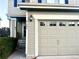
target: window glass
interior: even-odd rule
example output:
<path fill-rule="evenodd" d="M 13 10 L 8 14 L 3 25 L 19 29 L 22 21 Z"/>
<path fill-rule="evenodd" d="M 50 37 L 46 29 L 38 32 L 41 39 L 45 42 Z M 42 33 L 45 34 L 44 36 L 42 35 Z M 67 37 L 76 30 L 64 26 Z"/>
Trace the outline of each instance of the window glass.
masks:
<path fill-rule="evenodd" d="M 56 22 L 52 22 L 48 25 L 51 26 L 56 26 Z"/>
<path fill-rule="evenodd" d="M 17 0 L 14 0 L 14 7 L 17 7 Z"/>
<path fill-rule="evenodd" d="M 65 0 L 60 0 L 60 4 L 65 4 Z"/>
<path fill-rule="evenodd" d="M 38 3 L 49 3 L 60 4 L 68 4 L 68 0 L 38 0 Z"/>
<path fill-rule="evenodd" d="M 56 1 L 54 0 L 47 0 L 47 3 L 54 3 Z"/>
<path fill-rule="evenodd" d="M 73 22 L 69 22 L 69 26 L 75 26 L 75 23 Z"/>
<path fill-rule="evenodd" d="M 17 4 L 20 3 L 25 2 L 25 0 L 14 0 L 14 7 L 17 7 Z M 27 0 L 27 1 L 28 1 L 29 0 Z"/>
<path fill-rule="evenodd" d="M 23 1 L 21 0 L 17 0 L 17 3 L 21 3 Z"/>
<path fill-rule="evenodd" d="M 44 22 L 40 22 L 40 26 L 45 26 L 45 23 Z"/>
<path fill-rule="evenodd" d="M 77 26 L 79 26 L 79 22 L 78 21 Z"/>
<path fill-rule="evenodd" d="M 66 23 L 65 22 L 61 22 L 60 21 L 59 26 L 66 26 Z"/>
<path fill-rule="evenodd" d="M 25 0 L 22 0 L 22 2 L 25 2 Z"/>
<path fill-rule="evenodd" d="M 56 26 L 56 24 L 51 23 L 50 26 Z"/>
<path fill-rule="evenodd" d="M 38 3 L 42 3 L 42 0 L 38 0 Z"/>
<path fill-rule="evenodd" d="M 79 24 L 76 25 L 79 26 Z"/>
<path fill-rule="evenodd" d="M 59 4 L 60 2 L 60 0 L 54 0 L 55 5 L 56 4 Z"/>
<path fill-rule="evenodd" d="M 68 4 L 69 3 L 68 0 L 65 0 L 65 4 Z"/>
<path fill-rule="evenodd" d="M 47 0 L 42 0 L 42 3 L 47 3 Z"/>

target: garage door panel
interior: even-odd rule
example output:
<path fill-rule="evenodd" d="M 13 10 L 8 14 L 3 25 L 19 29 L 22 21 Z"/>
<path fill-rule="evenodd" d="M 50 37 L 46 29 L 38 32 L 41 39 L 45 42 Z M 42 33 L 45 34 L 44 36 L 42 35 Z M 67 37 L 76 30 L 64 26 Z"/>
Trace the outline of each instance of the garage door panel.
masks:
<path fill-rule="evenodd" d="M 76 45 L 74 46 L 78 45 L 79 47 L 78 43 L 79 45 L 79 40 L 75 41 L 75 39 L 70 40 L 66 39 L 65 41 L 63 40 L 60 41 L 60 46 L 66 46 L 64 45 L 71 46 Z"/>
<path fill-rule="evenodd" d="M 57 48 L 49 48 L 47 51 L 49 52 L 47 54 L 51 56 L 52 55 L 57 55 Z"/>
<path fill-rule="evenodd" d="M 56 21 L 59 22 L 55 25 L 57 26 L 49 26 L 50 22 L 51 21 L 45 21 L 45 26 L 40 26 L 39 24 L 39 35 L 38 33 L 39 37 L 39 55 L 75 55 L 79 54 L 79 26 L 77 26 L 77 24 L 74 26 L 68 26 L 70 25 L 70 21 L 65 21 L 67 22 L 66 26 L 61 26 L 58 24 L 62 21 Z M 40 25 L 40 20 L 39 23 Z M 72 20 L 71 23 L 72 25 Z M 52 20 L 51 22 L 53 22 Z M 64 20 L 63 22 L 65 22 Z"/>
<path fill-rule="evenodd" d="M 53 50 L 48 49 L 50 50 L 46 49 L 45 48 L 45 52 L 43 48 L 39 53 L 40 57 L 42 54 L 42 56 L 46 56 L 57 55 L 57 53 L 56 48 L 51 49 Z"/>
<path fill-rule="evenodd" d="M 75 55 L 79 54 L 79 48 L 75 47 L 74 48 L 72 47 L 66 47 L 66 45 L 63 49 L 63 47 L 60 47 L 59 51 L 59 55 Z"/>

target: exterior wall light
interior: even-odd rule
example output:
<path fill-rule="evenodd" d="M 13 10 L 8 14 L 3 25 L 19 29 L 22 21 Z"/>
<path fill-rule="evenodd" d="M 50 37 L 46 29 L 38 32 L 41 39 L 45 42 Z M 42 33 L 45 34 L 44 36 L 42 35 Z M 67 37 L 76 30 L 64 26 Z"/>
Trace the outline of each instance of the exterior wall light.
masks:
<path fill-rule="evenodd" d="M 29 21 L 31 22 L 35 19 L 34 18 L 31 14 L 29 17 Z"/>

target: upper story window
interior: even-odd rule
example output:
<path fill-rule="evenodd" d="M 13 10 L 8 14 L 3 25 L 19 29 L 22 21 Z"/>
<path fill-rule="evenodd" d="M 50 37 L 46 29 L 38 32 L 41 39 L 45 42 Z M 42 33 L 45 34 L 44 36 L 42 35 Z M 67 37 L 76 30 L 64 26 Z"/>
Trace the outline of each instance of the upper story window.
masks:
<path fill-rule="evenodd" d="M 17 7 L 17 0 L 14 0 L 14 7 Z"/>
<path fill-rule="evenodd" d="M 21 3 L 27 1 L 25 0 L 14 0 L 14 7 L 17 7 L 17 3 Z"/>
<path fill-rule="evenodd" d="M 69 3 L 68 0 L 65 0 L 65 4 L 68 4 Z"/>
<path fill-rule="evenodd" d="M 68 4 L 68 0 L 38 0 L 38 3 L 49 3 L 60 4 Z"/>
<path fill-rule="evenodd" d="M 25 2 L 25 0 L 22 0 L 22 2 Z"/>

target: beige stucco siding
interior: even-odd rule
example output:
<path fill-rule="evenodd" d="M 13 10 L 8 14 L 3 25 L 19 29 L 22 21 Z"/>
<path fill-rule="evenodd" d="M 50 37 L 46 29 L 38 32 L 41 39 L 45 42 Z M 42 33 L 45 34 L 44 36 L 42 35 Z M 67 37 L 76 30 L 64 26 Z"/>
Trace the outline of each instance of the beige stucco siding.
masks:
<path fill-rule="evenodd" d="M 34 38 L 35 33 L 35 29 L 34 25 L 35 27 L 34 21 L 34 19 L 32 22 L 28 21 L 28 50 L 27 54 L 28 52 L 27 56 L 28 55 L 34 56 L 35 50 L 35 36 Z"/>
<path fill-rule="evenodd" d="M 17 7 L 14 7 L 14 0 L 8 0 L 8 16 L 17 17 L 25 17 L 25 12 L 27 11 L 21 10 Z"/>
<path fill-rule="evenodd" d="M 8 0 L 8 16 L 19 17 L 25 17 L 26 16 L 25 13 L 26 11 L 25 10 L 21 10 L 17 7 L 14 7 L 14 0 Z M 79 5 L 79 0 L 69 0 L 69 5 L 75 6 L 73 5 Z M 28 3 L 30 2 L 31 3 L 37 3 L 37 0 L 30 0 Z M 43 3 L 42 2 L 42 4 L 43 4 Z"/>
<path fill-rule="evenodd" d="M 34 16 L 34 18 L 38 19 L 42 19 L 45 20 L 43 19 L 48 20 L 48 19 L 51 20 L 53 19 L 56 20 L 54 19 L 58 20 L 56 19 L 61 20 L 61 19 L 68 20 L 73 20 L 71 19 L 75 20 L 79 19 L 79 13 L 77 12 L 29 12 L 30 14 Z"/>
<path fill-rule="evenodd" d="M 78 7 L 79 4 L 79 0 L 69 0 L 69 4 L 75 6 L 73 5 L 77 5 Z"/>

